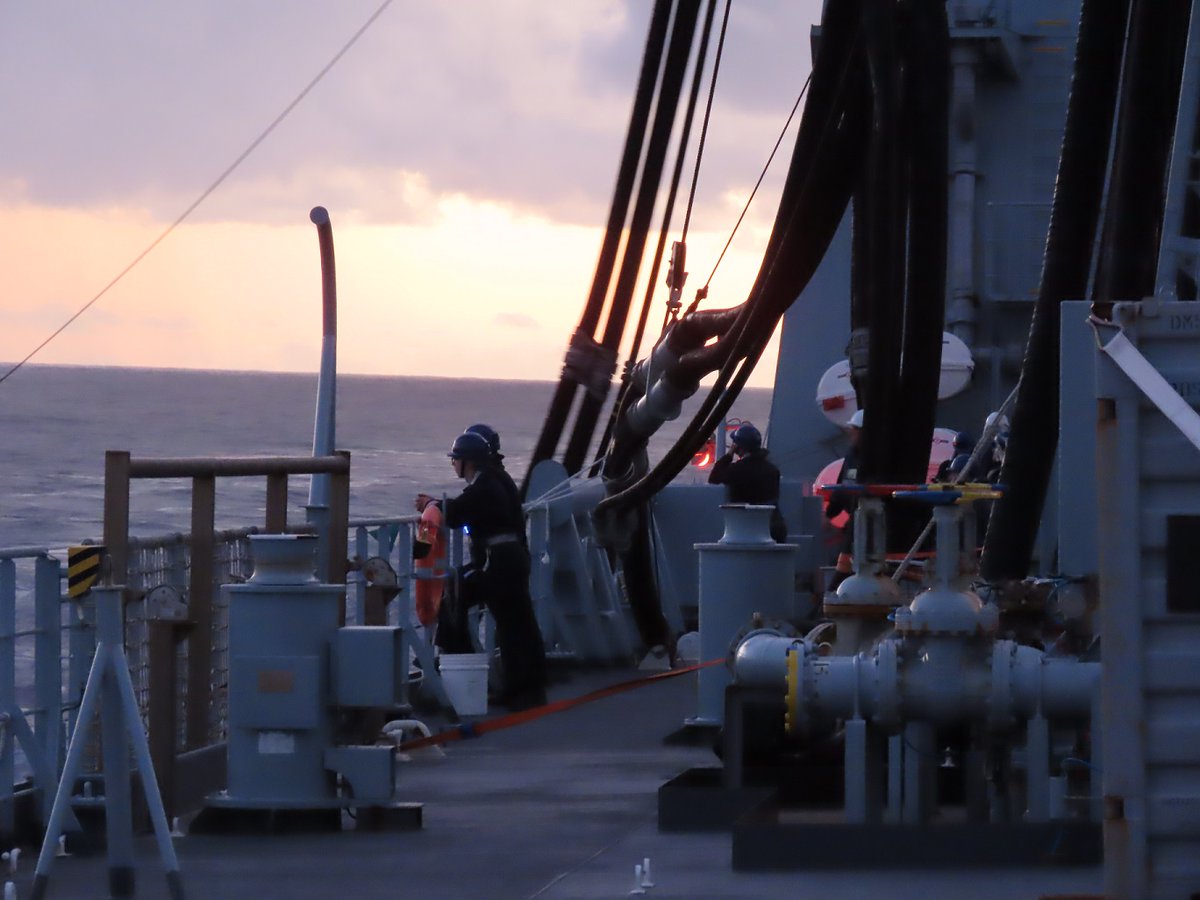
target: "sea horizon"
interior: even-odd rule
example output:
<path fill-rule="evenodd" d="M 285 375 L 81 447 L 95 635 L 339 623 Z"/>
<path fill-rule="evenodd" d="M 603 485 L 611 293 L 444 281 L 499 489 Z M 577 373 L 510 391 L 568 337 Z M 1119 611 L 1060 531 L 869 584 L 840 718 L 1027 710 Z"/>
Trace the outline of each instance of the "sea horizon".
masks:
<path fill-rule="evenodd" d="M 104 451 L 125 449 L 135 458 L 226 456 L 311 456 L 317 372 L 275 372 L 29 363 L 0 388 L 0 432 L 6 436 L 6 453 L 0 463 L 0 548 L 38 546 L 56 549 L 102 536 Z M 518 481 L 524 478 L 557 382 L 545 381 L 338 373 L 337 447 L 351 453 L 351 516 L 356 519 L 393 518 L 410 514 L 416 492 L 456 493 L 462 488 L 447 461 L 447 451 L 455 436 L 472 423 L 486 422 L 499 432 L 507 466 Z M 132 485 L 130 534 L 143 536 L 190 531 L 190 482 L 178 479 L 139 481 Z M 229 479 L 218 482 L 217 527 L 226 528 L 260 524 L 265 503 L 262 479 Z M 704 392 L 704 388 L 650 441 L 651 458 L 658 459 L 688 423 Z M 747 387 L 731 413 L 766 428 L 771 392 Z M 302 521 L 309 479 L 302 476 L 289 479 L 289 521 Z M 684 480 L 701 480 L 705 473 L 684 471 Z M 593 447 L 605 422 L 601 418 Z"/>

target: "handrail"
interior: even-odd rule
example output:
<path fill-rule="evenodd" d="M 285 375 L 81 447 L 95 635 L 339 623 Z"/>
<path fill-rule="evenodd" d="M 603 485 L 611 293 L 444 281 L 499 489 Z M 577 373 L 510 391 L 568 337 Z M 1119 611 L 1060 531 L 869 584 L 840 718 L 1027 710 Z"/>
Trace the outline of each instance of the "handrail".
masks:
<path fill-rule="evenodd" d="M 348 473 L 350 469 L 350 458 L 335 455 L 322 457 L 263 457 L 167 458 L 129 459 L 129 478 L 216 477 L 238 477 L 265 476 L 275 474 L 337 474 Z"/>

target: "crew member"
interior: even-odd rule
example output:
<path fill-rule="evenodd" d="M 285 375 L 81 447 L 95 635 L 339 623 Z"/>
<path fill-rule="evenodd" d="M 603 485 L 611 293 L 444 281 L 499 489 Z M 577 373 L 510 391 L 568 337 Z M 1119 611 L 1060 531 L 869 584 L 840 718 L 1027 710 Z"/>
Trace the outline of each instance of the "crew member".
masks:
<path fill-rule="evenodd" d="M 447 500 L 443 515 L 446 526 L 469 531 L 471 543 L 471 563 L 461 575 L 459 605 L 463 608 L 483 604 L 491 613 L 496 623 L 496 637 L 501 656 L 503 692 L 498 701 L 514 709 L 524 709 L 545 703 L 545 650 L 528 589 L 530 562 L 524 539 L 524 516 L 519 502 L 489 462 L 491 451 L 485 438 L 471 431 L 456 438 L 449 454 L 456 474 L 467 483 L 461 495 Z"/>
<path fill-rule="evenodd" d="M 506 469 L 503 462 L 504 456 L 500 451 L 500 438 L 497 432 L 491 426 L 481 423 L 477 423 L 468 427 L 464 433 L 472 433 L 479 434 L 487 441 L 489 449 L 488 465 L 494 469 L 512 495 L 520 502 L 520 491 L 511 476 Z M 525 532 L 522 528 L 522 537 Z"/>
<path fill-rule="evenodd" d="M 772 506 L 770 529 L 771 537 L 779 544 L 787 541 L 787 526 L 778 506 L 780 487 L 780 471 L 768 458 L 768 451 L 762 447 L 762 435 L 753 424 L 744 423 L 735 430 L 730 438 L 732 449 L 714 463 L 707 483 L 726 485 L 727 502 Z"/>
<path fill-rule="evenodd" d="M 954 481 L 962 482 L 971 480 L 974 476 L 973 469 L 962 475 L 958 474 L 967 469 L 973 452 L 975 443 L 971 435 L 961 431 L 956 433 L 953 443 L 953 454 L 951 458 L 944 461 L 940 464 L 934 480 L 943 483 Z"/>
<path fill-rule="evenodd" d="M 848 514 L 848 519 L 843 527 L 843 536 L 836 564 L 835 574 L 828 588 L 832 592 L 854 571 L 853 548 L 853 518 L 857 503 L 857 493 L 849 491 L 835 491 L 830 494 L 825 512 L 827 518 L 832 519 L 844 511 Z M 848 421 L 844 429 L 849 446 L 837 479 L 837 484 L 858 484 L 859 446 L 864 419 L 864 410 L 858 409 Z"/>

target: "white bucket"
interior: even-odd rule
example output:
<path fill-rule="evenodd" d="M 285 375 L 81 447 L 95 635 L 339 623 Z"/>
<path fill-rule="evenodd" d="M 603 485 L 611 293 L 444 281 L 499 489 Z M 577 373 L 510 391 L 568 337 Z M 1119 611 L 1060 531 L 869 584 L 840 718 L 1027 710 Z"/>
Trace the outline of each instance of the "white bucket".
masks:
<path fill-rule="evenodd" d="M 462 715 L 485 715 L 488 707 L 487 697 L 489 664 L 489 655 L 485 653 L 474 653 L 470 654 L 443 654 L 438 658 L 442 682 L 457 714 Z"/>

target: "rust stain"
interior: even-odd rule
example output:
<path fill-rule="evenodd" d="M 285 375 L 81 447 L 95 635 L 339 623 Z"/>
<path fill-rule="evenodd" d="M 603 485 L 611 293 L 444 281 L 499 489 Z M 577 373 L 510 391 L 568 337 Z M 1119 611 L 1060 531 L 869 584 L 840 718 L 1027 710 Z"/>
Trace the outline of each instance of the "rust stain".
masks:
<path fill-rule="evenodd" d="M 295 673 L 290 670 L 258 670 L 258 693 L 290 693 L 294 691 L 295 685 Z"/>

